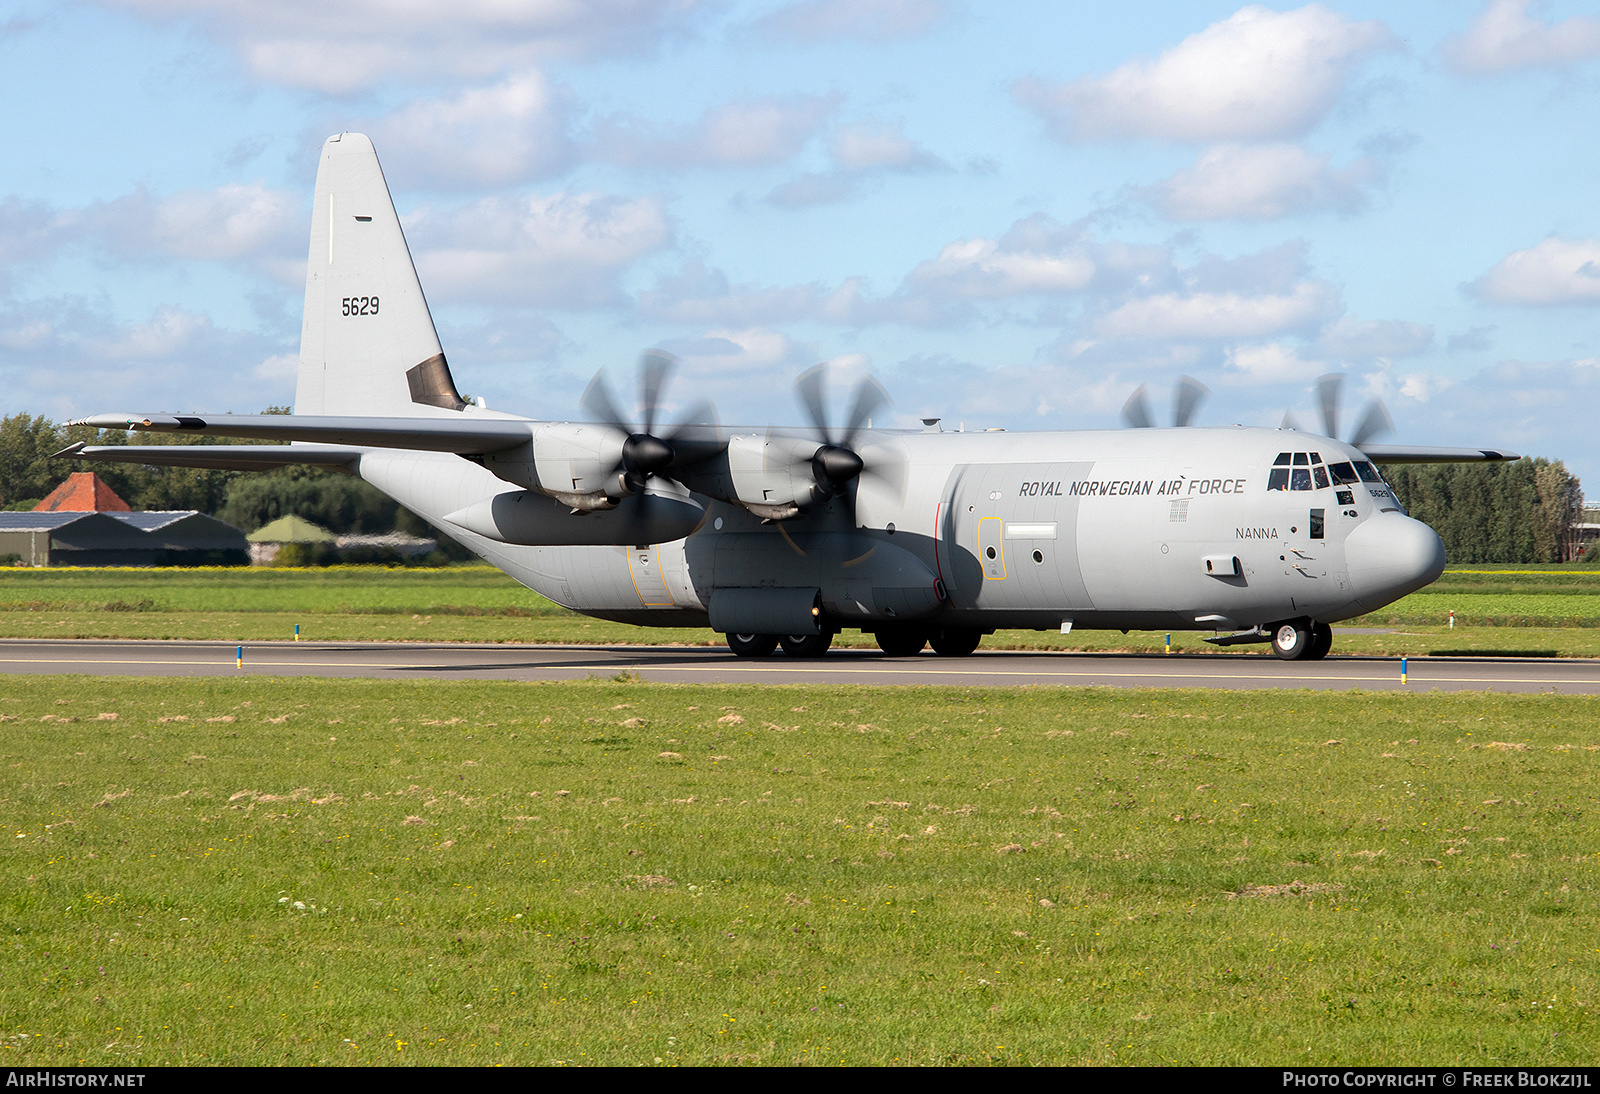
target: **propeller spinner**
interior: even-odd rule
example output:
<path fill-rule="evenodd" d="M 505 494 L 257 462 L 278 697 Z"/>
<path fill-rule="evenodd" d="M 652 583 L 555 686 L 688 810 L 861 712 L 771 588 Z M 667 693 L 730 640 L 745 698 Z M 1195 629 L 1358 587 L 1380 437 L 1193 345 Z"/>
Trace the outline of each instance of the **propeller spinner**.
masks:
<path fill-rule="evenodd" d="M 583 395 L 582 404 L 596 419 L 624 433 L 620 461 L 614 470 L 617 492 L 624 496 L 643 492 L 650 476 L 671 477 L 666 474 L 673 466 L 700 461 L 717 449 L 715 410 L 709 401 L 699 401 L 681 421 L 660 437 L 655 432 L 663 389 L 678 363 L 676 358 L 657 349 L 645 352 L 639 365 L 641 425 L 635 430 L 623 417 L 611 395 L 603 371 L 596 374 Z"/>
<path fill-rule="evenodd" d="M 842 430 L 837 432 L 830 426 L 825 394 L 828 365 L 820 364 L 801 374 L 797 381 L 797 390 L 811 422 L 824 442 L 811 458 L 813 474 L 824 495 L 817 500 L 824 501 L 843 490 L 850 481 L 865 473 L 875 475 L 898 488 L 903 480 L 901 463 L 891 458 L 870 456 L 865 459 L 855 448 L 857 437 L 875 412 L 891 402 L 891 398 L 880 382 L 869 374 L 857 384 L 849 413 Z"/>

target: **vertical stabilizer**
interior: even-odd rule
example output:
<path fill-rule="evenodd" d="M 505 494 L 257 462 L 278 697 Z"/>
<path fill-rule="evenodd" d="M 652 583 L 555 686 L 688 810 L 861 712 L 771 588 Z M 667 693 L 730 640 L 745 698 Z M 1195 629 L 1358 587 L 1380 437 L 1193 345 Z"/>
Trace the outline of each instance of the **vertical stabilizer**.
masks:
<path fill-rule="evenodd" d="M 422 416 L 445 416 L 463 407 L 447 365 L 374 148 L 366 135 L 346 133 L 330 137 L 324 144 L 316 183 L 295 409 L 299 414 Z"/>

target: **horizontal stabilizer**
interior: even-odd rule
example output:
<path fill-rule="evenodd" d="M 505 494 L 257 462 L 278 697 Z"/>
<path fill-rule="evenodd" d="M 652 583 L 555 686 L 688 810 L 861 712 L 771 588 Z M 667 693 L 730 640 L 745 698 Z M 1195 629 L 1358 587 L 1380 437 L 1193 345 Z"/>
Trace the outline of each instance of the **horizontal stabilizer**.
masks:
<path fill-rule="evenodd" d="M 223 445 L 89 446 L 79 441 L 51 457 L 98 462 L 114 462 L 241 471 L 264 471 L 291 465 L 308 465 L 328 467 L 346 467 L 360 457 L 361 451 L 346 447 L 309 445 Z"/>
<path fill-rule="evenodd" d="M 1360 444 L 1355 446 L 1374 462 L 1389 464 L 1514 461 L 1520 459 L 1520 455 L 1505 450 L 1371 444 Z"/>
<path fill-rule="evenodd" d="M 203 432 L 258 440 L 302 441 L 475 455 L 516 447 L 531 441 L 531 423 L 516 419 L 497 418 L 477 419 L 457 415 L 447 419 L 429 418 L 290 415 L 208 415 L 204 416 L 102 414 L 69 423 L 107 429 L 136 429 L 157 432 Z"/>

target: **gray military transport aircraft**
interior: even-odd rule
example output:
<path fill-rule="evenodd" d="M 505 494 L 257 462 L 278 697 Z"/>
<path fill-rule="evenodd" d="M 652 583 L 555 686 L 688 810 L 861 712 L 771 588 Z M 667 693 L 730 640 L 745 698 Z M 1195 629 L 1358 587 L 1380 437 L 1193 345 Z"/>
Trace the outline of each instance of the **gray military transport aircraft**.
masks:
<path fill-rule="evenodd" d="M 1269 642 L 1280 659 L 1322 658 L 1331 648 L 1331 623 L 1377 609 L 1437 579 L 1446 561 L 1439 536 L 1405 514 L 1373 463 L 1514 460 L 1502 450 L 1399 447 L 1370 443 L 1388 417 L 1375 406 L 1348 443 L 1336 439 L 1338 377 L 1322 382 L 1325 436 L 1287 428 L 1153 428 L 1141 388 L 1123 412 L 1131 429 L 1028 433 L 871 429 L 870 418 L 888 399 L 875 380 L 861 382 L 842 426 L 830 425 L 821 365 L 798 381 L 812 428 L 719 428 L 707 404 L 665 429 L 655 419 L 672 359 L 652 352 L 641 365 L 642 422 L 629 425 L 598 376 L 583 399 L 595 422 L 538 421 L 492 410 L 457 394 L 376 155 L 367 136 L 345 132 L 324 143 L 316 186 L 294 415 L 97 414 L 78 423 L 104 428 L 199 432 L 282 443 L 245 446 L 82 446 L 64 451 L 70 458 L 254 471 L 305 463 L 359 476 L 540 594 L 587 615 L 644 626 L 712 626 L 739 656 L 820 656 L 843 627 L 872 633 L 886 654 L 968 655 L 996 628 L 1214 630 L 1217 643 Z M 1181 383 L 1176 425 L 1186 425 L 1205 389 Z"/>

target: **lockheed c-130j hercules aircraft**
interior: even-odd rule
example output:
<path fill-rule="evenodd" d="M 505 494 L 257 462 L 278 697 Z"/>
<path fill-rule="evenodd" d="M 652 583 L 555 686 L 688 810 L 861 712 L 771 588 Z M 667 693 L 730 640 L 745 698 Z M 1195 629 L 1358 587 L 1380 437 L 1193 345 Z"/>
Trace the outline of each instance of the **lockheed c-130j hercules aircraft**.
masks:
<path fill-rule="evenodd" d="M 670 358 L 648 353 L 642 366 L 642 421 L 628 425 L 598 376 L 583 400 L 596 422 L 535 421 L 462 400 L 451 376 L 374 149 L 366 136 L 345 132 L 324 143 L 316 186 L 294 415 L 99 414 L 79 423 L 103 428 L 201 432 L 280 443 L 243 446 L 72 446 L 70 458 L 254 471 L 305 463 L 356 474 L 546 598 L 592 616 L 648 626 L 711 625 L 738 655 L 821 655 L 842 628 L 872 632 L 886 653 L 967 655 L 995 628 L 1213 630 L 1219 643 L 1268 642 L 1282 659 L 1318 658 L 1329 652 L 1332 622 L 1374 610 L 1436 579 L 1446 562 L 1438 535 L 1404 513 L 1373 463 L 1516 459 L 1498 450 L 1397 447 L 1370 443 L 1384 412 L 1371 413 L 1349 443 L 1336 440 L 1337 379 L 1323 384 L 1326 437 L 1289 428 L 1151 428 L 1141 388 L 1124 411 L 1132 429 L 1030 433 L 873 430 L 869 420 L 888 398 L 873 380 L 860 384 L 842 426 L 830 425 L 821 366 L 799 378 L 811 428 L 719 428 L 707 405 L 663 429 L 655 421 Z M 1177 425 L 1186 424 L 1203 389 L 1181 385 Z"/>

